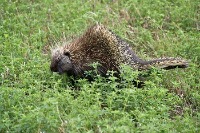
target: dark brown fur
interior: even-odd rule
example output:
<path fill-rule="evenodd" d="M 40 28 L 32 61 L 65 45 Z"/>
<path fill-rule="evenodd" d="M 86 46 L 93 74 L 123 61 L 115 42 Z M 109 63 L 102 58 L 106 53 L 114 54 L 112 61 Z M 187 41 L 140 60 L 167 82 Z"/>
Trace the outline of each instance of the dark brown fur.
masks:
<path fill-rule="evenodd" d="M 156 67 L 166 69 L 172 69 L 177 67 L 181 68 L 185 68 L 188 66 L 188 62 L 182 59 L 178 58 L 161 58 L 148 61 L 143 60 L 138 57 L 133 51 L 127 42 L 122 39 L 109 30 L 101 24 L 98 24 L 91 27 L 80 37 L 76 39 L 69 44 L 64 45 L 52 50 L 51 71 L 62 73 L 67 73 L 68 75 L 72 75 L 76 77 L 85 77 L 85 71 L 95 69 L 91 65 L 92 63 L 97 62 L 100 64 L 97 68 L 99 74 L 105 76 L 108 70 L 112 70 L 119 74 L 120 70 L 120 65 L 125 64 L 129 65 L 136 70 L 146 70 L 152 67 Z"/>

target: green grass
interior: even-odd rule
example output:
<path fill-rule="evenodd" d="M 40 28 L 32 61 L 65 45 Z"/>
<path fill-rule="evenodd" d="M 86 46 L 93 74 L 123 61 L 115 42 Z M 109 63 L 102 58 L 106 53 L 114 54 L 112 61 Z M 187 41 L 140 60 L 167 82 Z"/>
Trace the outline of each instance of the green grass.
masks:
<path fill-rule="evenodd" d="M 196 0 L 181 0 L 177 1 L 165 0 L 148 0 L 144 1 L 132 0 L 123 0 L 79 1 L 75 2 L 71 0 L 62 1 L 60 0 L 46 0 L 42 2 L 38 0 L 23 0 L 11 1 L 1 0 L 0 5 L 0 132 L 106 132 L 200 132 L 200 33 L 200 3 Z M 83 79 L 78 80 L 76 84 L 77 87 L 73 87 L 65 75 L 60 75 L 50 72 L 49 68 L 50 62 L 50 47 L 63 38 L 71 39 L 83 33 L 88 27 L 96 22 L 100 22 L 108 27 L 123 38 L 130 42 L 137 54 L 144 59 L 166 56 L 182 57 L 190 61 L 190 66 L 186 69 L 177 69 L 170 71 L 165 71 L 155 70 L 147 79 L 145 88 L 139 89 L 135 88 L 131 81 L 139 73 L 132 71 L 129 67 L 124 67 L 122 77 L 123 81 L 119 83 L 111 74 L 109 81 L 104 78 L 97 76 L 94 82 L 90 83 Z"/>

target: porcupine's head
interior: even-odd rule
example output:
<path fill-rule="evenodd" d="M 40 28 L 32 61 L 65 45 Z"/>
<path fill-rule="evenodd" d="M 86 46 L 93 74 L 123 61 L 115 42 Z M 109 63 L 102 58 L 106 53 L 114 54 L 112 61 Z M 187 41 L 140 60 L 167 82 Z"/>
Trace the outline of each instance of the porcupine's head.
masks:
<path fill-rule="evenodd" d="M 64 48 L 60 46 L 60 47 L 53 49 L 51 52 L 52 56 L 51 54 L 51 63 L 50 68 L 52 72 L 58 72 L 60 74 L 67 73 L 69 74 L 73 72 L 73 65 L 70 59 L 70 55 L 69 51 L 64 50 Z"/>

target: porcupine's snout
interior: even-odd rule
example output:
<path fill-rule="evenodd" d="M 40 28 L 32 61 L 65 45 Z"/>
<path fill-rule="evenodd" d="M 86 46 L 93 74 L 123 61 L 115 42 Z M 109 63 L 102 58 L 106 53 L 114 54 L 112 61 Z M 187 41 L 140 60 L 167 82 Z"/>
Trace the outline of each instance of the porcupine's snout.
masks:
<path fill-rule="evenodd" d="M 63 74 L 64 73 L 72 70 L 73 66 L 71 61 L 68 56 L 64 56 L 58 63 L 57 69 L 58 67 L 58 72 L 59 74 Z"/>
<path fill-rule="evenodd" d="M 73 66 L 71 61 L 69 57 L 70 56 L 63 55 L 55 61 L 52 61 L 50 66 L 50 70 L 53 72 L 58 72 L 59 74 L 63 74 L 64 73 L 72 70 Z"/>

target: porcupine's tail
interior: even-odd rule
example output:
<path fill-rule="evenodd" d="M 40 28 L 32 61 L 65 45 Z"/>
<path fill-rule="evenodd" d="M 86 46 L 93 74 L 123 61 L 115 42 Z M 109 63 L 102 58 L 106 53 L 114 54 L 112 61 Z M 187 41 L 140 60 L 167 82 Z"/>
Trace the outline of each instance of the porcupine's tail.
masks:
<path fill-rule="evenodd" d="M 140 70 L 146 70 L 152 68 L 152 67 L 159 68 L 167 70 L 177 68 L 187 68 L 189 64 L 189 62 L 183 59 L 179 58 L 169 57 L 165 57 L 167 58 L 161 58 L 155 59 L 148 61 L 144 61 L 144 62 L 140 64 L 139 69 Z"/>

